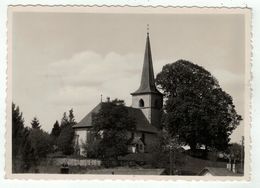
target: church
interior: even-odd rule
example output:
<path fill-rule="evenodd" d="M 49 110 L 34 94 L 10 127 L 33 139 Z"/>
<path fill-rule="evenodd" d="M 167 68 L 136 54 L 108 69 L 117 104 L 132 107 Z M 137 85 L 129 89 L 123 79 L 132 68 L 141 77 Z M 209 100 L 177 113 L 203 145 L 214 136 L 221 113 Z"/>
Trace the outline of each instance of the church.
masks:
<path fill-rule="evenodd" d="M 135 132 L 128 132 L 129 142 L 130 140 L 128 147 L 129 153 L 149 153 L 158 142 L 158 134 L 160 130 L 160 125 L 162 112 L 163 100 L 163 94 L 156 88 L 153 67 L 150 39 L 148 31 L 147 33 L 145 49 L 143 65 L 141 78 L 141 82 L 139 88 L 135 92 L 131 93 L 132 97 L 132 105 L 124 107 L 128 110 L 129 115 L 134 118 L 136 123 L 136 127 Z M 74 125 L 75 135 L 75 145 L 78 149 L 77 153 L 83 156 L 83 153 L 88 153 L 82 148 L 83 143 L 90 142 L 92 141 L 91 137 L 92 119 L 92 115 L 100 110 L 102 102 L 101 102 L 84 117 L 78 124 Z"/>

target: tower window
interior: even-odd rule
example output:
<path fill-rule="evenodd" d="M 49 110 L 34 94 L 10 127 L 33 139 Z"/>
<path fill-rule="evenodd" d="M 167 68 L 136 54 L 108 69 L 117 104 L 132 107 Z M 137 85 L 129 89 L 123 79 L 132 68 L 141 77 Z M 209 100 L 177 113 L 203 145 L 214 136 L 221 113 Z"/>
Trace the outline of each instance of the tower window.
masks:
<path fill-rule="evenodd" d="M 143 99 L 140 99 L 139 102 L 139 107 L 144 107 L 144 103 Z"/>

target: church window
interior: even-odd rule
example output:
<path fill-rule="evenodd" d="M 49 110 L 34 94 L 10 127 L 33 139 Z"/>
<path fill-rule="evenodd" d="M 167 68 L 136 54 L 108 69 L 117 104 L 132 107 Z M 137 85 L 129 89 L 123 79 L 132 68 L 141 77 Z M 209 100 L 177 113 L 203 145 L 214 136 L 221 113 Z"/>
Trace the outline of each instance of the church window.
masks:
<path fill-rule="evenodd" d="M 140 99 L 139 102 L 139 107 L 144 107 L 144 103 L 143 99 Z"/>

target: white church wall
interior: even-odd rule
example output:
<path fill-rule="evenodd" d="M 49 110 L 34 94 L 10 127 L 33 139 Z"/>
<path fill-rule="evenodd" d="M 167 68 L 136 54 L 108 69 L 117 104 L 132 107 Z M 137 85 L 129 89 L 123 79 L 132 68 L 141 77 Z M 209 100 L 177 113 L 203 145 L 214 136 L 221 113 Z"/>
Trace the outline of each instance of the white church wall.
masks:
<path fill-rule="evenodd" d="M 82 143 L 85 143 L 87 139 L 87 129 L 81 129 L 79 130 L 75 130 L 75 134 L 79 137 L 78 138 L 79 143 L 77 144 L 82 145 Z"/>
<path fill-rule="evenodd" d="M 88 135 L 88 130 L 86 129 L 76 129 L 75 132 L 75 134 L 78 138 L 78 143 L 80 151 L 79 152 L 80 155 L 84 155 L 83 143 L 86 143 Z"/>
<path fill-rule="evenodd" d="M 162 96 L 158 95 L 150 94 L 144 94 L 142 95 L 136 95 L 132 97 L 132 107 L 141 109 L 143 113 L 149 122 L 150 123 L 151 123 L 157 127 L 159 127 L 160 122 L 161 118 L 161 114 L 160 109 L 162 106 Z M 144 107 L 140 107 L 139 105 L 139 101 L 142 99 L 144 102 Z"/>
<path fill-rule="evenodd" d="M 132 99 L 132 107 L 141 109 L 143 113 L 149 122 L 150 124 L 151 122 L 151 108 L 150 110 L 151 104 L 151 95 L 147 94 L 148 95 L 141 95 L 133 96 Z M 139 107 L 139 101 L 142 99 L 144 102 L 144 107 Z"/>

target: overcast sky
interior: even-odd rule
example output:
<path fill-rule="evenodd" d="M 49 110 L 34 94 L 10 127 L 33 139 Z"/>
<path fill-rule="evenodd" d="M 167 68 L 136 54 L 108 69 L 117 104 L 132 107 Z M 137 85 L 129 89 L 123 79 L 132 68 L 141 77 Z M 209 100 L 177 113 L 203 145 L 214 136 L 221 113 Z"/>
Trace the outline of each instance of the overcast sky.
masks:
<path fill-rule="evenodd" d="M 21 12 L 13 15 L 13 100 L 22 110 L 26 123 L 29 127 L 32 118 L 37 115 L 44 130 L 50 131 L 55 121 L 61 119 L 63 113 L 73 107 L 77 122 L 81 120 L 92 108 L 100 102 L 100 95 L 103 94 L 103 98 L 107 97 L 124 99 L 127 105 L 131 105 L 131 93 L 139 87 L 140 82 L 146 36 L 146 25 L 150 24 L 150 36 L 155 76 L 165 64 L 174 62 L 179 59 L 185 59 L 202 66 L 215 76 L 224 90 L 232 96 L 238 113 L 244 116 L 244 94 L 245 88 L 244 83 L 245 69 L 244 16 L 232 14 L 226 15 L 218 15 L 146 14 L 105 14 L 83 13 L 31 13 Z M 243 120 L 232 136 L 232 141 L 240 141 L 243 134 Z"/>

